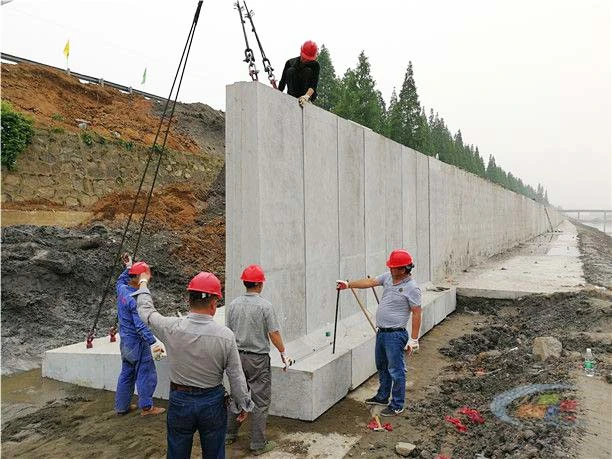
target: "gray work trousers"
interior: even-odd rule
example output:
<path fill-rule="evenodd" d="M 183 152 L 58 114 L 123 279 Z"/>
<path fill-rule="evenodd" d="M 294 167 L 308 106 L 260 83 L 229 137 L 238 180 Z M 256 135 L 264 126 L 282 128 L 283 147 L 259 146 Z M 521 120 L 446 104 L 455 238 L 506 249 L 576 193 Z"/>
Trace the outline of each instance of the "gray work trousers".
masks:
<path fill-rule="evenodd" d="M 265 434 L 268 414 L 271 398 L 271 374 L 270 357 L 266 354 L 252 354 L 240 353 L 240 357 L 247 384 L 251 392 L 251 397 L 254 403 L 255 407 L 249 415 L 251 423 L 251 438 L 250 449 L 254 450 L 259 449 L 264 447 L 266 443 L 266 438 Z M 236 419 L 236 414 L 228 410 L 228 422 L 227 439 L 234 439 L 238 436 L 238 431 L 241 425 Z"/>

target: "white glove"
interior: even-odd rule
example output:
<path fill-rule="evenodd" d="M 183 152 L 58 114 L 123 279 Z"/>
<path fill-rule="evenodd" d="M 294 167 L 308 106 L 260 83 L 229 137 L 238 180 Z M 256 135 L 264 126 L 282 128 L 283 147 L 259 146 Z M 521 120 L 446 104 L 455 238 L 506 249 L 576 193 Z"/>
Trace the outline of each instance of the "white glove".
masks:
<path fill-rule="evenodd" d="M 413 338 L 409 339 L 407 344 L 404 349 L 406 351 L 410 351 L 410 353 L 411 353 L 418 350 L 419 348 L 419 343 L 418 339 L 411 339 Z"/>
<path fill-rule="evenodd" d="M 348 286 L 349 282 L 348 281 L 340 280 L 336 280 L 337 287 L 335 288 L 338 290 L 342 290 L 347 289 L 350 287 Z"/>
<path fill-rule="evenodd" d="M 299 97 L 298 101 L 300 106 L 302 107 L 307 103 L 309 102 L 310 98 L 311 97 L 307 94 L 302 95 L 304 96 Z"/>
<path fill-rule="evenodd" d="M 152 346 L 151 344 L 151 350 L 154 360 L 158 361 L 166 357 L 166 353 L 164 345 L 160 341 L 156 341 Z"/>
<path fill-rule="evenodd" d="M 286 371 L 288 367 L 292 365 L 293 364 L 293 360 L 288 357 L 286 353 L 287 352 L 281 352 L 280 355 L 281 355 L 281 359 L 285 366 L 284 365 L 283 371 Z"/>

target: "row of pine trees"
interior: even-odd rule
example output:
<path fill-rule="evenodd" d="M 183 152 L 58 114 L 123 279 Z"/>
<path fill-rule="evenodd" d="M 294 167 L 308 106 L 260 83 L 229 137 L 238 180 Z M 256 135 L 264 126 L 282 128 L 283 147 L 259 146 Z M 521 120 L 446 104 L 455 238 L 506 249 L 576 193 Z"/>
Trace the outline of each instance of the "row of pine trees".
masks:
<path fill-rule="evenodd" d="M 337 77 L 328 48 L 322 45 L 318 59 L 321 68 L 318 89 L 317 105 L 342 117 L 360 124 L 401 144 L 489 180 L 506 188 L 542 203 L 548 204 L 547 192 L 539 183 L 536 189 L 523 183 L 521 179 L 497 166 L 493 155 L 489 155 L 487 166 L 477 146 L 465 143 L 459 129 L 453 136 L 443 120 L 432 108 L 427 115 L 425 107 L 420 104 L 414 78 L 412 63 L 409 61 L 399 95 L 394 88 L 388 108 L 372 76 L 368 59 L 363 51 L 359 54 L 357 67 L 348 69 L 342 78 Z"/>

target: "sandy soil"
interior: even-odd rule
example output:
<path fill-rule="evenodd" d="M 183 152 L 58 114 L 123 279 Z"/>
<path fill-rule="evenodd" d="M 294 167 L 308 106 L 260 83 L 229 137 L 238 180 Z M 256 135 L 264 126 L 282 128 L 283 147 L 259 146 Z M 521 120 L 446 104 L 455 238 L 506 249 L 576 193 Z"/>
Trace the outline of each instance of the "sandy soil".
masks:
<path fill-rule="evenodd" d="M 15 108 L 30 115 L 38 126 L 60 127 L 73 132 L 79 132 L 79 120 L 89 121 L 89 129 L 106 138 L 114 138 L 117 132 L 123 140 L 152 145 L 159 127 L 160 118 L 154 114 L 154 107 L 157 103 L 135 94 L 124 94 L 113 88 L 81 83 L 78 79 L 61 71 L 31 64 L 2 65 L 2 98 L 11 102 Z M 166 146 L 171 149 L 186 152 L 197 153 L 200 149 L 198 142 L 187 132 L 178 130 L 176 126 L 177 121 L 173 119 Z"/>

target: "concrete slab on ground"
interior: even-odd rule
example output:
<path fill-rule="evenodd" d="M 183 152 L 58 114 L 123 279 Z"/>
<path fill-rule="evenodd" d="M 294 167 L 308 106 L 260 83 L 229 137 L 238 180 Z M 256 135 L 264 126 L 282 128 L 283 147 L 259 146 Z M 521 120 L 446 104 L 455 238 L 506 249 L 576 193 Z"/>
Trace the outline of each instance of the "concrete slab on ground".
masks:
<path fill-rule="evenodd" d="M 466 271 L 447 278 L 441 285 L 455 286 L 459 295 L 471 297 L 481 297 L 501 299 L 513 299 L 532 294 L 551 294 L 557 292 L 579 291 L 586 283 L 581 260 L 579 256 L 577 232 L 573 224 L 565 220 L 555 230 L 536 237 L 516 248 L 494 257 L 475 267 L 469 267 Z"/>
<path fill-rule="evenodd" d="M 271 353 L 272 371 L 272 402 L 269 414 L 310 421 L 314 420 L 366 380 L 376 372 L 374 357 L 375 333 L 361 312 L 357 312 L 338 322 L 336 334 L 336 348 L 333 354 L 333 330 L 326 325 L 305 336 L 286 344 L 288 355 L 296 361 L 287 371 L 283 371 L 279 354 L 274 349 Z M 115 391 L 121 364 L 119 345 L 120 338 L 112 344 L 107 337 L 95 339 L 91 349 L 87 349 L 84 342 L 74 344 L 45 352 L 42 371 L 44 377 L 88 387 Z M 423 336 L 455 309 L 455 288 L 443 290 L 430 285 L 423 287 L 423 318 L 421 330 Z M 169 391 L 169 376 L 167 360 L 156 361 L 158 383 L 154 397 L 168 399 Z M 342 306 L 348 311 L 355 307 L 355 299 L 346 291 Z"/>

